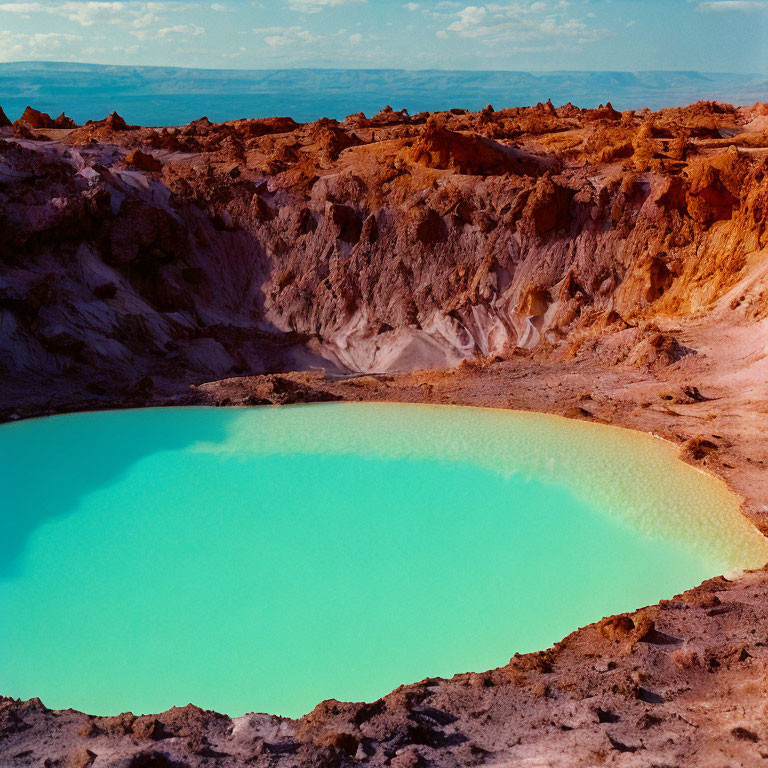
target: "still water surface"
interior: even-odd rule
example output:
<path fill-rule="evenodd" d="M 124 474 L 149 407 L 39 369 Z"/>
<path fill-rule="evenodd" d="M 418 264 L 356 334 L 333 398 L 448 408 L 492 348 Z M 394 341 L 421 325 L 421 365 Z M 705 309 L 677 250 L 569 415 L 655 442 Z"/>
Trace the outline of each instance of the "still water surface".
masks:
<path fill-rule="evenodd" d="M 404 682 L 503 665 L 512 653 L 541 649 L 592 620 L 664 599 L 719 573 L 768 561 L 768 544 L 738 512 L 738 500 L 719 482 L 675 460 L 673 448 L 646 435 L 540 415 L 480 409 L 400 405 L 334 404 L 252 409 L 161 409 L 69 415 L 0 426 L 0 694 L 26 698 L 38 695 L 50 708 L 72 707 L 97 714 L 154 712 L 189 702 L 235 715 L 254 710 L 297 716 L 324 699 L 371 700 Z"/>

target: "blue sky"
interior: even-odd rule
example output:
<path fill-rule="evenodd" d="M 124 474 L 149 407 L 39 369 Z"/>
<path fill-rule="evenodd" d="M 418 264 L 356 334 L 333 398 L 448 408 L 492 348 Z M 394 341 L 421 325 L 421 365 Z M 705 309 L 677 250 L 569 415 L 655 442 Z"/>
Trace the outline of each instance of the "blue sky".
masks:
<path fill-rule="evenodd" d="M 768 72 L 768 0 L 496 0 L 484 3 L 476 0 L 222 0 L 211 2 L 176 0 L 0 0 L 0 61 L 55 60 L 106 63 L 242 68 L 325 67 L 553 70 L 562 69 L 676 69 L 743 72 Z"/>

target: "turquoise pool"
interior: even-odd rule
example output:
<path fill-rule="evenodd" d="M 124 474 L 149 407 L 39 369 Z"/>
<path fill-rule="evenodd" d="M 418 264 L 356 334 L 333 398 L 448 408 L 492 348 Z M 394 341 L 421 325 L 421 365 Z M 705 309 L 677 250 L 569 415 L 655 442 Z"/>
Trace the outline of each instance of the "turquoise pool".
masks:
<path fill-rule="evenodd" d="M 0 426 L 0 520 L 7 535 L 0 538 L 0 693 L 16 697 L 39 696 L 50 708 L 72 707 L 96 714 L 153 712 L 189 702 L 235 715 L 252 710 L 299 716 L 324 699 L 371 700 L 405 682 L 504 665 L 512 654 L 544 648 L 585 623 L 667 598 L 721 572 L 768 562 L 767 541 L 738 513 L 738 501 L 719 481 L 675 460 L 673 447 L 646 435 L 541 415 L 482 409 L 380 404 L 331 404 L 253 409 L 159 409 L 68 415 Z"/>

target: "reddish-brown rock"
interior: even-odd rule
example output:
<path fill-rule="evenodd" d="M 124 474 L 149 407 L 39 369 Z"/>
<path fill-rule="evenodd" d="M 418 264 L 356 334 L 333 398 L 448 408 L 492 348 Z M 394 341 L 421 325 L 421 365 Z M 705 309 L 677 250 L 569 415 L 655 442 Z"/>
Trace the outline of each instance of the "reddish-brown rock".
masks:
<path fill-rule="evenodd" d="M 547 167 L 546 161 L 541 158 L 512 147 L 508 147 L 476 134 L 467 135 L 454 131 L 448 130 L 438 117 L 431 116 L 410 152 L 413 161 L 429 168 L 452 169 L 459 173 L 479 175 L 498 175 L 508 173 L 527 175 L 540 175 Z"/>
<path fill-rule="evenodd" d="M 695 161 L 688 166 L 689 189 L 689 214 L 696 220 L 703 224 L 710 224 L 715 221 L 730 219 L 738 203 L 741 180 L 745 174 L 745 164 L 736 156 L 727 153 L 714 159 L 704 158 Z"/>
<path fill-rule="evenodd" d="M 126 163 L 140 170 L 147 172 L 160 172 L 162 169 L 162 162 L 152 155 L 137 149 L 129 153 L 125 158 Z"/>
<path fill-rule="evenodd" d="M 41 141 L 50 140 L 47 135 L 39 133 L 35 133 L 32 126 L 23 119 L 18 119 L 13 124 L 13 132 L 15 137 L 35 141 Z"/>
<path fill-rule="evenodd" d="M 582 114 L 583 118 L 587 121 L 604 121 L 615 122 L 622 119 L 622 113 L 615 110 L 610 102 L 606 102 L 605 106 L 601 105 L 595 109 L 584 110 Z"/>
<path fill-rule="evenodd" d="M 567 228 L 570 223 L 570 201 L 573 194 L 571 190 L 554 182 L 551 177 L 547 176 L 540 180 L 528 198 L 524 212 L 526 217 L 531 220 L 536 235 L 542 235 L 556 228 Z"/>
<path fill-rule="evenodd" d="M 131 127 L 126 122 L 120 115 L 113 111 L 104 121 L 104 127 L 112 131 L 120 131 L 127 130 Z"/>
<path fill-rule="evenodd" d="M 128 125 L 122 117 L 114 112 L 106 118 L 98 121 L 89 121 L 84 125 L 71 131 L 64 140 L 68 145 L 80 146 L 106 141 L 126 146 L 134 141 L 134 149 L 137 143 L 138 126 Z M 156 135 L 154 130 L 146 130 L 146 138 Z"/>
<path fill-rule="evenodd" d="M 252 119 L 232 121 L 229 125 L 231 125 L 236 129 L 238 133 L 247 138 L 256 138 L 267 135 L 285 133 L 289 133 L 300 127 L 291 117 L 271 117 L 267 118 Z"/>
<path fill-rule="evenodd" d="M 13 132 L 15 137 L 20 138 L 34 140 L 35 137 L 32 131 L 32 128 L 25 120 L 19 119 L 13 122 Z"/>
<path fill-rule="evenodd" d="M 37 129 L 55 128 L 53 120 L 48 113 L 41 112 L 29 106 L 27 106 L 20 119 L 24 121 L 31 127 Z"/>
<path fill-rule="evenodd" d="M 63 112 L 53 121 L 52 127 L 60 129 L 73 129 L 77 127 L 77 125 L 73 119 L 69 117 Z"/>
<path fill-rule="evenodd" d="M 47 113 L 42 112 L 35 109 L 28 105 L 20 119 L 34 129 L 72 129 L 76 127 L 76 123 L 63 112 L 60 116 L 54 119 Z"/>

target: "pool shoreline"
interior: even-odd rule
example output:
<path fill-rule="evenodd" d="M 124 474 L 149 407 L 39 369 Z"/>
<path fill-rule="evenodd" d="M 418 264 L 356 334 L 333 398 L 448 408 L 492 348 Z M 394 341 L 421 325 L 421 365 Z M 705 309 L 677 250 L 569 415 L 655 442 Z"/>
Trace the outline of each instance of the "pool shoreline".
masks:
<path fill-rule="evenodd" d="M 606 422 L 591 418 L 583 419 L 579 413 L 569 415 L 550 410 L 537 410 L 500 406 L 457 403 L 421 403 L 410 400 L 380 399 L 362 400 L 312 400 L 304 402 L 299 400 L 293 402 L 255 405 L 239 404 L 212 404 L 203 399 L 199 402 L 190 401 L 186 398 L 173 398 L 167 402 L 143 405 L 130 405 L 122 407 L 108 406 L 101 408 L 85 408 L 81 410 L 59 411 L 29 415 L 19 418 L 0 418 L 0 426 L 24 421 L 76 414 L 99 413 L 121 410 L 144 410 L 177 407 L 193 408 L 222 407 L 231 410 L 245 410 L 253 408 L 272 407 L 283 408 L 293 406 L 304 406 L 323 403 L 342 402 L 348 404 L 380 403 L 403 406 L 423 406 L 442 408 L 497 410 L 514 413 L 531 414 L 569 420 L 577 420 L 596 425 L 635 433 L 655 439 L 677 451 L 676 459 L 690 466 L 700 473 L 724 484 L 728 491 L 739 498 L 743 508 L 747 503 L 747 499 L 729 483 L 727 479 L 715 470 L 700 463 L 680 444 L 669 437 L 652 430 L 646 430 L 618 423 Z M 759 530 L 751 516 L 742 508 L 742 514 Z M 768 530 L 760 532 L 768 539 Z"/>
<path fill-rule="evenodd" d="M 579 420 L 602 426 L 633 432 L 656 439 L 675 449 L 678 453 L 676 458 L 708 477 L 721 481 L 729 491 L 740 499 L 742 514 L 768 539 L 768 505 L 762 505 L 763 516 L 754 515 L 755 502 L 739 483 L 734 483 L 732 475 L 723 472 L 721 467 L 706 464 L 691 445 L 698 439 L 682 441 L 656 427 L 648 428 L 619 421 L 603 421 L 597 416 L 559 407 L 556 402 L 549 408 L 534 408 L 470 402 L 422 402 L 418 400 L 374 397 L 360 398 L 357 392 L 351 392 L 337 385 L 331 389 L 309 390 L 310 397 L 304 401 L 301 391 L 296 399 L 248 404 L 248 387 L 254 381 L 258 387 L 262 380 L 278 377 L 303 379 L 307 374 L 300 372 L 275 375 L 218 380 L 190 387 L 191 392 L 159 398 L 147 398 L 146 402 L 125 404 L 115 401 L 96 408 L 92 403 L 60 409 L 45 409 L 34 407 L 25 411 L 22 415 L 0 411 L 0 425 L 73 414 L 175 407 L 220 407 L 230 409 L 243 409 L 265 407 L 285 407 L 334 402 L 357 403 L 388 403 L 394 405 L 420 405 L 448 408 L 472 408 L 534 414 L 571 420 Z M 221 401 L 219 390 L 220 386 L 229 394 L 228 387 L 233 384 L 240 390 L 237 394 L 243 402 L 234 401 L 227 396 Z M 364 378 L 377 379 L 378 375 L 368 374 Z M 392 379 L 391 375 L 382 375 L 383 379 Z M 245 392 L 240 385 L 245 384 Z M 341 388 L 341 396 L 336 395 Z"/>
<path fill-rule="evenodd" d="M 475 707 L 494 691 L 520 709 L 516 727 L 525 733 L 542 706 L 567 720 L 572 707 L 565 692 L 578 679 L 583 713 L 627 709 L 639 719 L 658 710 L 664 714 L 664 733 L 683 740 L 692 738 L 683 725 L 667 718 L 681 716 L 722 736 L 732 691 L 727 688 L 768 663 L 751 650 L 748 662 L 739 662 L 749 644 L 750 630 L 768 619 L 768 568 L 727 579 L 719 575 L 669 600 L 579 629 L 549 649 L 514 658 L 507 666 L 484 673 L 467 673 L 448 680 L 406 684 L 384 698 L 388 713 L 370 715 L 373 732 L 396 731 L 413 718 L 413 701 L 422 701 L 452 713 L 474 744 L 483 745 L 491 726 L 477 730 L 465 706 L 449 703 L 469 690 Z M 129 402 L 35 402 L 0 413 L 3 422 L 58 413 L 163 406 L 205 406 L 236 407 L 334 401 L 371 402 L 493 408 L 588 420 L 648 435 L 681 450 L 680 458 L 700 471 L 719 480 L 741 499 L 743 515 L 765 535 L 768 529 L 762 507 L 761 483 L 753 481 L 760 467 L 731 456 L 740 442 L 720 426 L 716 432 L 725 435 L 719 450 L 702 455 L 695 450 L 698 430 L 667 410 L 639 407 L 636 397 L 624 404 L 614 396 L 622 388 L 609 379 L 587 400 L 582 400 L 583 379 L 575 382 L 565 394 L 550 385 L 553 369 L 528 360 L 514 359 L 496 367 L 464 365 L 451 372 L 438 371 L 334 381 L 317 374 L 296 373 L 240 378 L 200 384 L 181 392 L 157 393 Z M 311 765 L 318 753 L 317 742 L 339 733 L 356 733 L 358 758 L 365 740 L 356 721 L 369 717 L 365 704 L 321 704 L 299 721 L 269 717 L 269 723 L 280 723 L 279 733 L 260 716 L 248 715 L 233 720 L 192 708 L 138 717 L 98 718 L 62 710 L 54 715 L 70 735 L 68 743 L 102 748 L 105 739 L 116 745 L 135 737 L 150 751 L 157 741 L 145 736 L 158 723 L 169 733 L 196 733 L 222 745 L 228 743 L 224 735 L 212 736 L 224 721 L 237 733 L 244 730 L 261 741 L 263 754 L 279 755 L 289 741 Z M 630 715 L 623 714 L 609 729 L 611 738 L 626 746 L 639 749 L 651 759 L 654 735 L 629 723 Z M 0 705 L 32 723 L 30 738 L 45 735 L 50 711 L 34 700 L 28 703 L 0 699 Z M 508 753 L 519 757 L 541 754 L 541 740 L 566 745 L 568 731 L 548 726 Z M 665 692 L 671 678 L 711 704 L 713 695 L 718 704 L 713 710 Z M 605 741 L 606 726 L 595 718 L 596 725 L 575 730 L 592 750 Z M 422 743 L 417 750 L 426 761 L 446 748 Z M 476 759 L 456 746 L 455 765 L 468 765 Z M 647 677 L 642 684 L 632 681 L 631 667 L 639 664 Z M 749 606 L 749 615 L 719 608 L 732 602 Z M 525 391 L 510 391 L 510 380 L 524 375 Z M 709 664 L 716 662 L 720 679 L 714 692 Z M 170 755 L 188 756 L 185 746 L 173 744 Z M 677 638 L 668 645 L 655 643 L 654 635 Z M 607 678 L 624 680 L 616 693 Z M 608 390 L 614 395 L 609 409 L 602 395 Z M 436 734 L 453 729 L 430 724 Z M 665 760 L 665 747 L 658 741 L 658 754 Z M 686 407 L 701 414 L 702 403 Z M 196 723 L 180 730 L 179 721 Z M 77 735 L 90 729 L 96 736 Z"/>
<path fill-rule="evenodd" d="M 233 716 L 258 707 L 296 718 L 329 695 L 355 700 L 379 697 L 399 682 L 494 667 L 513 652 L 527 653 L 550 646 L 575 628 L 619 611 L 634 610 L 694 586 L 716 573 L 731 573 L 768 564 L 768 543 L 738 511 L 739 501 L 719 482 L 676 460 L 674 448 L 640 433 L 527 412 L 452 406 L 380 403 L 330 403 L 273 409 L 159 408 L 70 415 L 0 427 L 10 505 L 35 526 L 9 524 L 10 552 L 19 552 L 18 567 L 0 590 L 4 616 L 23 615 L 26 621 L 0 642 L 0 674 L 15 695 L 45 694 L 47 703 L 105 715 L 127 709 L 143 713 L 165 708 L 193 690 L 195 701 Z M 224 647 L 257 644 L 268 662 L 237 658 L 224 649 L 209 660 L 216 673 L 203 679 L 184 671 L 209 666 L 182 639 L 197 633 L 201 644 L 219 646 L 218 632 L 205 624 L 198 631 L 176 607 L 190 589 L 197 596 L 189 609 L 233 624 Z M 346 661 L 318 644 L 314 673 L 296 677 L 290 671 L 307 663 L 311 638 L 338 634 Z M 35 454 L 56 470 L 46 491 L 25 468 Z M 49 625 L 44 643 L 62 649 L 59 661 L 36 663 L 38 627 Z M 390 617 L 362 647 L 353 627 L 376 618 L 383 611 Z M 158 689 L 144 662 L 151 651 L 168 671 L 166 683 Z M 353 625 L 327 626 L 314 607 L 325 606 L 320 615 L 358 615 Z M 437 626 L 452 627 L 452 642 L 406 639 L 414 634 L 429 638 Z M 105 669 L 95 680 L 81 662 L 84 654 L 102 658 Z M 281 649 L 299 625 L 306 639 L 287 658 Z M 274 551 L 313 563 L 311 580 Z M 308 527 L 335 554 L 326 558 L 300 530 Z M 280 617 L 308 593 L 316 596 L 286 623 Z M 431 584 L 432 599 L 421 605 L 411 583 Z M 72 642 L 68 614 L 77 613 L 84 639 Z M 125 677 L 114 653 L 125 642 L 125 662 L 135 670 Z M 382 598 L 376 580 L 384 579 L 402 598 Z M 222 616 L 218 608 L 234 586 L 240 596 Z M 378 671 L 368 671 L 359 654 L 380 656 Z M 162 558 L 163 568 L 143 564 L 147 550 Z M 466 570 L 455 584 L 446 556 Z M 167 641 L 179 644 L 172 658 L 160 651 Z M 147 593 L 139 608 L 133 606 L 134 590 Z M 134 536 L 135 530 L 152 531 L 150 543 Z M 412 628 L 404 636 L 390 628 L 393 622 Z M 115 601 L 125 606 L 117 620 L 110 610 Z M 178 628 L 160 629 L 168 616 Z M 251 696 L 235 681 L 248 680 Z M 252 552 L 260 552 L 256 577 Z M 401 584 L 403 568 L 413 576 Z M 199 565 L 187 570 L 190 555 Z M 277 584 L 267 574 L 282 573 Z"/>

